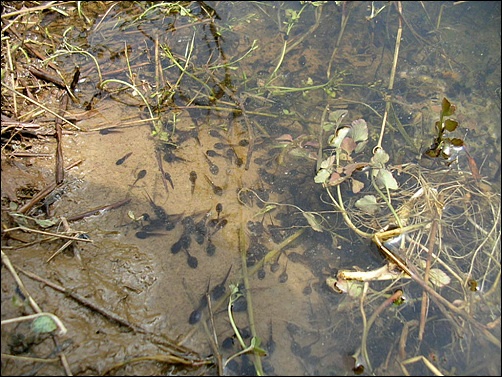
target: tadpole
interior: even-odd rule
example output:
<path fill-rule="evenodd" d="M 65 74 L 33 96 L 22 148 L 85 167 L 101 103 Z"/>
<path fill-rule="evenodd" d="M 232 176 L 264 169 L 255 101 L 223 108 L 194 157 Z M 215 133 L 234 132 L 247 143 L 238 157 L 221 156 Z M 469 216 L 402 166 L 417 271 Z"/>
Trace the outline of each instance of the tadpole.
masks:
<path fill-rule="evenodd" d="M 209 171 L 214 175 L 218 175 L 219 171 L 219 169 L 217 165 L 212 162 L 206 154 L 204 154 L 204 156 L 209 166 Z"/>
<path fill-rule="evenodd" d="M 126 159 L 132 155 L 132 152 L 130 152 L 126 154 L 121 158 L 116 161 L 116 165 L 120 165 L 124 163 Z"/>
<path fill-rule="evenodd" d="M 135 236 L 140 239 L 145 239 L 154 236 L 162 236 L 166 234 L 153 232 L 143 231 L 139 231 L 135 233 Z"/>
<path fill-rule="evenodd" d="M 227 272 L 227 273 L 221 283 L 215 286 L 211 291 L 211 296 L 214 301 L 216 301 L 224 295 L 226 288 L 226 282 L 229 276 L 230 272 L 232 268 L 232 264 Z"/>
<path fill-rule="evenodd" d="M 207 150 L 206 153 L 207 156 L 210 157 L 224 157 L 224 156 L 220 154 L 213 150 Z"/>
<path fill-rule="evenodd" d="M 181 241 L 179 240 L 178 239 L 171 247 L 171 252 L 172 254 L 176 254 L 182 250 L 182 246 L 183 246 Z"/>
<path fill-rule="evenodd" d="M 198 308 L 199 309 L 195 309 L 190 315 L 188 323 L 192 325 L 195 324 L 200 321 L 200 320 L 202 316 L 202 309 Z"/>
<path fill-rule="evenodd" d="M 143 169 L 144 170 L 139 171 L 139 174 L 138 172 L 137 177 L 132 186 L 134 186 L 137 182 L 139 180 L 145 177 L 147 173 L 147 171 Z"/>
<path fill-rule="evenodd" d="M 194 193 L 195 185 L 197 178 L 197 173 L 195 171 L 191 171 L 190 174 L 189 179 L 191 183 L 191 195 L 195 194 Z"/>
<path fill-rule="evenodd" d="M 258 279 L 262 280 L 266 277 L 266 273 L 264 268 L 262 267 L 257 271 L 257 275 Z"/>
<path fill-rule="evenodd" d="M 212 243 L 211 239 L 209 239 L 206 248 L 206 252 L 208 256 L 213 256 L 215 254 L 216 250 L 216 246 Z"/>
<path fill-rule="evenodd" d="M 225 226 L 227 225 L 228 221 L 227 219 L 222 219 L 217 223 L 213 232 L 212 234 L 211 232 L 211 236 L 213 235 Z"/>
<path fill-rule="evenodd" d="M 217 214 L 217 218 L 219 221 L 220 214 L 222 211 L 223 207 L 221 203 L 217 203 L 216 208 Z"/>
<path fill-rule="evenodd" d="M 223 194 L 223 189 L 220 187 L 214 184 L 212 180 L 208 177 L 205 175 L 204 175 L 207 181 L 211 186 L 214 194 L 220 196 Z"/>
<path fill-rule="evenodd" d="M 270 269 L 272 273 L 274 273 L 279 269 L 280 265 L 278 259 L 276 259 L 276 261 L 270 265 Z"/>
<path fill-rule="evenodd" d="M 188 266 L 194 269 L 196 269 L 198 266 L 198 259 L 190 254 L 186 248 L 185 251 L 187 255 L 187 262 Z"/>
<path fill-rule="evenodd" d="M 287 269 L 288 260 L 286 260 L 286 263 L 283 272 L 279 275 L 278 279 L 279 283 L 283 283 L 287 282 L 288 278 Z"/>

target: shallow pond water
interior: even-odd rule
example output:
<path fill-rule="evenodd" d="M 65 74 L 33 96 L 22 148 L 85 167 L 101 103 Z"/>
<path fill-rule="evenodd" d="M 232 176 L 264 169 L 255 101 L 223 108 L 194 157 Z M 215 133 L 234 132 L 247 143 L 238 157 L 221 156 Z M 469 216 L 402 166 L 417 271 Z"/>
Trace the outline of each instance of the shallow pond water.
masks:
<path fill-rule="evenodd" d="M 436 368 L 443 374 L 500 375 L 500 119 L 500 3 L 402 3 L 403 9 L 385 2 L 202 2 L 168 3 L 130 2 L 61 4 L 29 14 L 10 3 L 2 17 L 17 22 L 4 32 L 13 46 L 19 33 L 47 39 L 42 50 L 67 78 L 80 71 L 75 97 L 63 115 L 75 125 L 64 124 L 62 150 L 66 169 L 64 181 L 45 202 L 19 216 L 19 208 L 54 179 L 54 151 L 57 144 L 51 136 L 37 140 L 22 131 L 8 139 L 9 123 L 2 118 L 2 248 L 40 308 L 59 317 L 69 331 L 60 338 L 38 333 L 26 322 L 2 325 L 2 355 L 2 374 L 65 374 L 60 362 L 42 364 L 15 356 L 55 358 L 62 349 L 74 375 L 117 374 L 285 375 L 434 374 Z M 417 227 L 398 240 L 406 249 L 405 262 L 424 272 L 427 248 L 437 250 L 432 267 L 449 276 L 450 283 L 430 286 L 449 302 L 431 298 L 423 338 L 419 340 L 423 288 L 412 279 L 375 280 L 338 294 L 328 282 L 342 271 L 371 271 L 386 265 L 385 257 L 365 234 L 379 233 L 397 217 Z M 4 266 L 2 273 L 2 321 L 32 313 L 25 296 Z M 388 193 L 375 191 L 369 169 L 377 169 L 372 157 L 382 135 L 380 146 L 390 157 L 387 165 L 399 188 Z M 443 97 L 455 105 L 458 128 L 444 134 L 443 144 L 434 146 Z M 86 238 L 57 253 L 66 241 L 35 232 L 44 218 L 56 222 L 42 230 L 53 233 L 71 231 Z M 368 131 L 348 139 L 334 134 L 335 114 L 342 114 L 339 124 Z M 45 105 L 58 111 L 60 90 L 49 85 L 41 95 Z M 347 160 L 337 160 L 338 170 L 327 165 L 338 136 Z M 377 196 L 377 209 L 365 213 L 357 201 L 367 193 Z M 2 112 L 16 120 L 12 92 L 5 89 Z M 403 30 L 396 71 L 392 73 L 396 34 L 400 24 Z M 243 349 L 239 337 L 246 347 L 258 339 L 265 353 L 237 354 Z M 422 153 L 429 148 L 445 152 L 425 167 Z M 384 303 L 399 288 L 407 296 L 403 305 Z M 41 124 L 54 117 L 29 115 L 29 102 L 24 102 L 28 119 Z M 232 286 L 242 295 L 228 311 Z M 329 181 L 316 182 L 322 169 L 329 170 Z M 386 194 L 399 213 L 389 211 Z M 65 289 L 64 293 L 48 286 L 47 281 Z M 465 145 L 448 144 L 451 136 Z M 389 117 L 382 134 L 383 113 Z M 23 55 L 13 51 L 21 67 Z M 429 229 L 438 230 L 436 243 Z M 445 145 L 459 148 L 452 153 Z"/>

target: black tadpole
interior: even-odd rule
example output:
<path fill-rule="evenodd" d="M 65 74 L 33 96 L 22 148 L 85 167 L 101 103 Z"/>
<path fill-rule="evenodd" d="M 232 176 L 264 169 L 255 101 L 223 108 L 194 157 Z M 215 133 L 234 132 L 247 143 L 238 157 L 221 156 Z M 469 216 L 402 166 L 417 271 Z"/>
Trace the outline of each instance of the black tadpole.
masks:
<path fill-rule="evenodd" d="M 212 299 L 216 301 L 224 295 L 226 288 L 226 282 L 229 276 L 230 272 L 232 268 L 232 264 L 227 272 L 226 276 L 224 278 L 221 283 L 215 286 L 211 291 L 211 295 Z"/>
<path fill-rule="evenodd" d="M 191 183 L 191 195 L 195 194 L 194 193 L 195 185 L 197 178 L 197 173 L 195 171 L 191 171 L 190 174 L 189 179 Z"/>
<path fill-rule="evenodd" d="M 217 215 L 217 219 L 219 220 L 220 214 L 222 211 L 223 207 L 221 203 L 218 203 L 216 206 Z"/>
<path fill-rule="evenodd" d="M 132 152 L 130 152 L 126 154 L 121 158 L 116 161 L 116 165 L 120 165 L 123 164 L 126 160 L 126 159 L 132 155 Z"/>
<path fill-rule="evenodd" d="M 139 174 L 138 172 L 137 177 L 132 186 L 134 186 L 137 182 L 139 180 L 145 177 L 147 173 L 147 171 L 143 169 L 144 170 L 139 171 Z"/>
<path fill-rule="evenodd" d="M 190 254 L 186 248 L 185 251 L 187 255 L 187 263 L 190 268 L 196 269 L 198 266 L 198 259 Z"/>

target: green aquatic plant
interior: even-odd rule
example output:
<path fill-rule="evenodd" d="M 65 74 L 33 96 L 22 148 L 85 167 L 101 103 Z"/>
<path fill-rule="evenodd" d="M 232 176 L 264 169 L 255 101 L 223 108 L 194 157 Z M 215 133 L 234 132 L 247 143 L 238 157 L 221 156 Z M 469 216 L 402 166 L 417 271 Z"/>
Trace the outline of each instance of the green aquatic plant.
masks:
<path fill-rule="evenodd" d="M 446 131 L 453 132 L 458 127 L 458 123 L 456 120 L 449 118 L 445 118 L 452 116 L 456 110 L 456 106 L 452 104 L 445 98 L 443 98 L 439 121 L 435 121 L 435 127 L 436 135 L 432 145 L 424 153 L 425 156 L 433 158 L 440 157 L 444 159 L 448 166 L 457 156 L 460 151 L 464 150 L 464 141 L 459 138 L 452 138 L 444 137 Z"/>

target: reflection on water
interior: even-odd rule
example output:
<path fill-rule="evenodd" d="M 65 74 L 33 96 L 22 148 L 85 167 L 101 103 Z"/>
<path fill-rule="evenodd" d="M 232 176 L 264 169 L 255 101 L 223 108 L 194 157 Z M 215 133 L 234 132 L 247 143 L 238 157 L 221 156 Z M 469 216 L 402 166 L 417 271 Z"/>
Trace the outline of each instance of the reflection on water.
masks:
<path fill-rule="evenodd" d="M 10 259 L 83 294 L 98 305 L 155 334 L 170 337 L 210 362 L 206 364 L 174 365 L 170 362 L 118 364 L 130 359 L 163 353 L 156 341 L 126 332 L 48 292 L 42 295 L 46 312 L 54 311 L 69 328 L 73 345 L 66 356 L 74 373 L 103 373 L 117 366 L 116 373 L 182 373 L 249 375 L 260 371 L 272 375 L 432 374 L 436 372 L 500 375 L 500 249 L 500 50 L 499 3 L 401 3 L 402 9 L 391 3 L 339 2 L 95 3 L 67 6 L 68 19 L 51 10 L 38 14 L 52 44 L 46 52 L 65 74 L 80 66 L 79 101 L 67 109 L 81 130 L 66 136 L 64 154 L 70 160 L 84 160 L 78 170 L 68 171 L 67 180 L 82 180 L 48 205 L 56 217 L 85 214 L 69 224 L 94 240 L 43 265 L 47 246 L 37 244 L 17 250 L 16 237 L 8 241 Z M 351 292 L 337 293 L 325 282 L 343 270 L 374 271 L 389 263 L 369 238 L 390 225 L 410 228 L 382 243 L 419 277 L 379 278 L 360 284 Z M 464 140 L 461 154 L 449 154 L 447 163 L 419 160 L 435 139 L 443 97 L 457 107 L 453 117 L 460 127 L 443 136 Z M 28 372 L 29 365 L 5 363 L 5 373 Z M 429 294 L 428 310 L 424 312 L 423 280 L 439 295 Z M 405 299 L 401 306 L 386 300 L 397 290 L 403 290 Z M 400 25 L 403 30 L 393 77 L 395 39 Z M 448 275 L 449 284 L 434 284 L 433 273 Z M 232 286 L 239 297 L 228 307 Z M 320 168 L 324 169 L 326 179 L 314 180 Z M 35 217 L 46 216 L 40 208 L 29 214 Z M 19 349 L 9 340 L 6 353 Z M 338 110 L 344 111 L 345 119 L 332 116 Z M 100 206 L 108 211 L 85 211 Z M 22 331 L 7 329 L 11 336 Z"/>

